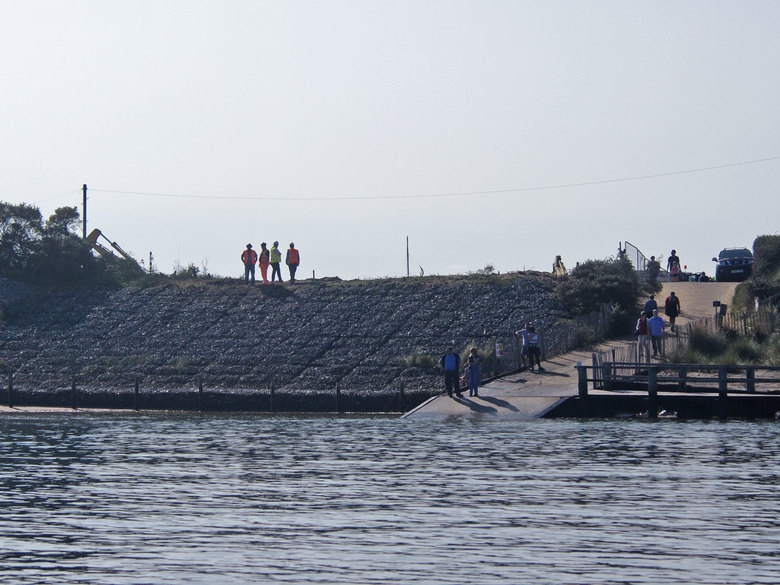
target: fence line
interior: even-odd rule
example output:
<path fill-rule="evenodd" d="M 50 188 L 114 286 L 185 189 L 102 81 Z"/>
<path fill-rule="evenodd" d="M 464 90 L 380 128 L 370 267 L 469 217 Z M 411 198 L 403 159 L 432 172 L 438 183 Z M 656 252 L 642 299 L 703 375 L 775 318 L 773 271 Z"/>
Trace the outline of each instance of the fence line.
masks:
<path fill-rule="evenodd" d="M 759 332 L 770 333 L 778 327 L 778 312 L 771 307 L 763 306 L 757 311 L 721 314 L 711 317 L 705 317 L 675 328 L 674 332 L 666 331 L 662 339 L 662 356 L 679 347 L 689 347 L 692 334 L 698 327 L 712 332 L 730 331 L 742 337 L 752 336 Z M 636 375 L 640 371 L 646 371 L 650 365 L 662 367 L 663 363 L 648 361 L 641 351 L 637 341 L 627 341 L 624 346 L 603 351 L 593 352 L 592 357 L 594 372 L 594 387 L 605 388 L 610 386 L 609 380 L 619 377 Z"/>
<path fill-rule="evenodd" d="M 649 260 L 636 246 L 625 240 L 623 247 L 623 254 L 630 260 L 634 267 L 640 280 L 645 281 L 650 280 L 648 266 Z M 661 267 L 656 276 L 656 280 L 666 280 L 669 275 L 667 271 Z M 660 264 L 660 260 L 656 259 Z"/>

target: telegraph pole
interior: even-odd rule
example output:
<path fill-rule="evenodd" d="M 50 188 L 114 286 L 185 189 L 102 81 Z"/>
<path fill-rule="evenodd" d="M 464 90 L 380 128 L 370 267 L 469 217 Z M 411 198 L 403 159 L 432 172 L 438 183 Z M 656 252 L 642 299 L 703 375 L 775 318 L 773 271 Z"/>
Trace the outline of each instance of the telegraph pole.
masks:
<path fill-rule="evenodd" d="M 407 277 L 411 276 L 410 275 L 409 253 L 409 238 L 407 234 L 406 239 L 406 250 L 407 270 Z"/>
<path fill-rule="evenodd" d="M 83 238 L 86 239 L 87 235 L 87 186 L 85 183 L 83 186 Z"/>

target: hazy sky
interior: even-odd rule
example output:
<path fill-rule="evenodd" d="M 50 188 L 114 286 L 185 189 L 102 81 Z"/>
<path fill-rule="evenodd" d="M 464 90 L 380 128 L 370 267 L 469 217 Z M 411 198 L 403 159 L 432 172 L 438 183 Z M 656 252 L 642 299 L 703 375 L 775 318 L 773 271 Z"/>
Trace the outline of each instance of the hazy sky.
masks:
<path fill-rule="evenodd" d="M 243 275 L 240 254 L 247 242 L 295 242 L 303 257 L 299 276 L 381 277 L 406 275 L 406 241 L 409 237 L 412 274 L 465 273 L 492 264 L 497 270 L 550 269 L 556 253 L 568 264 L 615 254 L 619 242 L 629 240 L 647 254 L 667 256 L 673 247 L 690 270 L 712 270 L 711 258 L 723 247 L 750 245 L 758 234 L 777 234 L 780 223 L 780 5 L 776 0 L 631 1 L 542 0 L 490 1 L 102 0 L 0 1 L 0 60 L 4 88 L 0 94 L 0 200 L 36 204 L 47 217 L 56 207 L 81 204 L 81 185 L 89 185 L 88 223 L 146 262 L 151 251 L 161 272 L 193 263 L 223 277 Z"/>

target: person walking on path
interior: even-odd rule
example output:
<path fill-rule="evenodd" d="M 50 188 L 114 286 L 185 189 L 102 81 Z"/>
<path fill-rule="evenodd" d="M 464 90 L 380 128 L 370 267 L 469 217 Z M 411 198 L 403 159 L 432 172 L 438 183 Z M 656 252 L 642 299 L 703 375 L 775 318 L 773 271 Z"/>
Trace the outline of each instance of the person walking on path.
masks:
<path fill-rule="evenodd" d="M 277 276 L 280 283 L 283 282 L 280 269 L 281 254 L 278 248 L 279 243 L 276 240 L 270 250 L 270 263 L 272 270 L 271 280 L 272 284 Z"/>
<path fill-rule="evenodd" d="M 646 312 L 642 311 L 636 326 L 635 334 L 637 337 L 637 361 L 642 362 L 642 355 L 644 355 L 646 362 L 650 363 L 650 336 Z"/>
<path fill-rule="evenodd" d="M 270 258 L 269 251 L 265 242 L 261 242 L 261 251 L 259 255 L 259 264 L 263 281 L 263 284 L 268 284 L 267 273 Z"/>
<path fill-rule="evenodd" d="M 534 372 L 534 360 L 536 363 L 540 372 L 545 371 L 540 362 L 541 351 L 540 340 L 540 336 L 536 331 L 535 326 L 529 326 L 529 348 L 528 352 L 529 364 L 529 369 Z"/>
<path fill-rule="evenodd" d="M 479 355 L 476 347 L 471 347 L 467 362 L 467 375 L 469 391 L 469 396 L 478 396 L 478 389 L 481 382 L 481 358 Z"/>
<path fill-rule="evenodd" d="M 257 253 L 252 248 L 252 244 L 247 244 L 246 248 L 240 256 L 245 268 L 245 283 L 249 284 L 251 274 L 251 281 L 254 285 L 255 279 L 255 265 L 257 261 Z"/>
<path fill-rule="evenodd" d="M 447 347 L 446 352 L 439 360 L 439 365 L 443 368 L 445 377 L 445 390 L 451 398 L 454 390 L 458 397 L 463 398 L 459 388 L 459 382 L 460 356 L 454 353 L 452 347 Z"/>
<path fill-rule="evenodd" d="M 658 306 L 653 294 L 651 294 L 646 302 L 644 306 L 644 310 L 647 315 L 652 315 L 653 310 L 657 309 Z"/>
<path fill-rule="evenodd" d="M 654 358 L 659 355 L 663 356 L 663 343 L 664 323 L 663 318 L 658 315 L 658 308 L 652 310 L 652 317 L 648 319 L 648 325 Z"/>
<path fill-rule="evenodd" d="M 667 261 L 667 269 L 669 273 L 670 277 L 670 282 L 675 282 L 679 281 L 680 269 L 680 259 L 676 254 L 676 250 L 673 249 Z"/>
<path fill-rule="evenodd" d="M 664 309 L 667 316 L 669 318 L 671 331 L 674 332 L 676 319 L 681 313 L 681 308 L 679 299 L 672 290 L 670 294 L 666 299 Z"/>
<path fill-rule="evenodd" d="M 530 323 L 525 323 L 524 327 L 516 332 L 516 336 L 521 344 L 521 351 L 520 355 L 521 361 L 521 371 L 527 369 L 528 367 L 529 350 L 530 346 L 529 342 L 530 334 L 529 330 L 531 326 Z"/>
<path fill-rule="evenodd" d="M 290 275 L 290 282 L 293 283 L 295 282 L 295 276 L 298 266 L 300 262 L 300 255 L 298 250 L 294 247 L 294 243 L 291 242 L 288 250 L 286 256 L 286 262 Z"/>
<path fill-rule="evenodd" d="M 656 282 L 658 275 L 660 271 L 660 264 L 655 258 L 655 256 L 651 256 L 651 257 L 647 264 L 647 268 L 648 278 L 651 283 Z"/>

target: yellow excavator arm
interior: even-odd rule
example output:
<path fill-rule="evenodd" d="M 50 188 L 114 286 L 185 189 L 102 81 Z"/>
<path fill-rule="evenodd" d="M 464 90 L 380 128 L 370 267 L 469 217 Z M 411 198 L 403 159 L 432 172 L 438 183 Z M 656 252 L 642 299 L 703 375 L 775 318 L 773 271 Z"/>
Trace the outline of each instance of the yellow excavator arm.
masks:
<path fill-rule="evenodd" d="M 117 243 L 110 240 L 98 229 L 94 229 L 87 235 L 86 240 L 97 253 L 106 258 L 115 256 L 113 251 L 100 243 L 98 240 L 101 237 L 107 241 L 109 245 L 125 259 L 143 271 L 143 269 L 137 262 L 137 261 L 124 251 Z"/>

